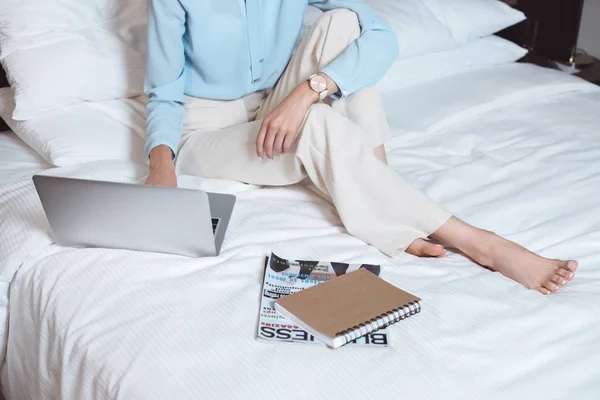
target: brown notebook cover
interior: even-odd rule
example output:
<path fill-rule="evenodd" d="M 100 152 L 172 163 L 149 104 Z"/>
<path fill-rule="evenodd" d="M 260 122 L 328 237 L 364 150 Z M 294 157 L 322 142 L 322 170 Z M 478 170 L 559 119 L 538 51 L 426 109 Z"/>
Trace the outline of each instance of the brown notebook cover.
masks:
<path fill-rule="evenodd" d="M 413 315 L 420 311 L 419 298 L 392 285 L 365 269 L 360 270 L 344 275 L 313 287 L 285 297 L 276 301 L 275 307 L 278 312 L 299 325 L 330 346 L 336 347 Z"/>

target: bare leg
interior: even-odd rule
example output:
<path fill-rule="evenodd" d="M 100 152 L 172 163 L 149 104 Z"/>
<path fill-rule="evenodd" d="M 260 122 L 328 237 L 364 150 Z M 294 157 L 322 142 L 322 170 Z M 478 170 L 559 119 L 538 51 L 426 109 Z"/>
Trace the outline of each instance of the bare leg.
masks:
<path fill-rule="evenodd" d="M 521 246 L 498 236 L 494 233 L 476 228 L 452 216 L 449 221 L 433 234 L 431 238 L 449 247 L 456 248 L 479 264 L 492 270 L 497 271 L 531 289 L 537 290 L 544 294 L 549 294 L 554 292 L 574 278 L 574 274 L 578 266 L 576 261 L 568 261 L 547 259 L 533 253 Z M 434 245 L 421 239 L 413 242 L 407 251 L 411 254 L 420 251 L 430 256 Z"/>
<path fill-rule="evenodd" d="M 382 145 L 374 149 L 375 156 L 381 161 L 385 164 L 388 165 L 388 162 L 384 145 Z"/>

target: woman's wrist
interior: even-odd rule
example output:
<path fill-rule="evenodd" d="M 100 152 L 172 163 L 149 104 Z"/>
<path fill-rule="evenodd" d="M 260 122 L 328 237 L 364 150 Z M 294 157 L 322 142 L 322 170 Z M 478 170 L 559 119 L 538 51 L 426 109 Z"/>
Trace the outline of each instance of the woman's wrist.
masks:
<path fill-rule="evenodd" d="M 164 145 L 159 145 L 153 149 L 150 153 L 150 163 L 149 165 L 151 170 L 158 169 L 174 168 L 173 157 L 173 152 L 168 146 Z"/>
<path fill-rule="evenodd" d="M 299 85 L 297 89 L 299 90 L 301 98 L 303 99 L 304 104 L 309 106 L 318 102 L 319 100 L 319 94 L 312 89 L 309 82 L 305 81 Z"/>
<path fill-rule="evenodd" d="M 305 101 L 310 105 L 314 104 L 318 102 L 320 98 L 320 94 L 313 90 L 310 85 L 310 81 L 305 81 L 298 86 L 298 88 L 302 93 L 302 97 L 307 100 Z M 326 79 L 327 85 L 327 90 L 329 95 L 339 92 L 339 86 L 326 74 L 319 72 L 318 76 L 319 75 Z"/>

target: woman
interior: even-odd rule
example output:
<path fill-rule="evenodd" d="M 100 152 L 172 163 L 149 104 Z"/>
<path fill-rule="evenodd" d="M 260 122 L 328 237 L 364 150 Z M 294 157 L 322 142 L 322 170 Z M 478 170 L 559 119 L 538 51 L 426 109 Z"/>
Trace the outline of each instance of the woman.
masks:
<path fill-rule="evenodd" d="M 147 90 L 148 97 L 147 148 L 150 159 L 150 173 L 146 184 L 176 186 L 176 173 L 234 180 L 261 185 L 290 185 L 309 177 L 334 203 L 348 232 L 392 256 L 401 251 L 424 257 L 444 257 L 446 245 L 458 249 L 483 266 L 499 272 L 531 289 L 550 295 L 573 278 L 578 262 L 545 259 L 516 244 L 462 222 L 407 183 L 387 166 L 383 144 L 390 135 L 379 94 L 374 86 L 389 68 L 398 54 L 396 37 L 381 19 L 361 0 L 149 0 Z M 309 3 L 324 11 L 300 45 L 296 44 L 306 10 Z M 427 242 L 428 237 L 441 244 Z"/>

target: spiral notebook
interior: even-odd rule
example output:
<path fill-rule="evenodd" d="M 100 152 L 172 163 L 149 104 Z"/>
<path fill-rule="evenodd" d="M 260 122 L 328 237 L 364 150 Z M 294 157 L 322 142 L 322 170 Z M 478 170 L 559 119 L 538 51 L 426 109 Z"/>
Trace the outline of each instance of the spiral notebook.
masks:
<path fill-rule="evenodd" d="M 358 338 L 405 319 L 421 311 L 421 299 L 392 285 L 365 269 L 360 269 L 356 271 L 280 299 L 275 302 L 275 310 L 284 317 L 292 321 L 329 346 L 335 348 L 342 346 Z"/>

